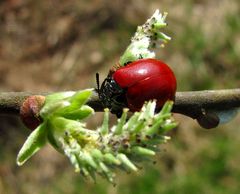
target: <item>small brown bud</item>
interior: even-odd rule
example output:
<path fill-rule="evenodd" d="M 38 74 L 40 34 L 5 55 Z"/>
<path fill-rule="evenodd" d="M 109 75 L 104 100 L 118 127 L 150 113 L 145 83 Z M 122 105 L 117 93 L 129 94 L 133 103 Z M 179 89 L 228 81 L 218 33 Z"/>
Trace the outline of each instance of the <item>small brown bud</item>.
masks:
<path fill-rule="evenodd" d="M 44 104 L 45 100 L 45 96 L 38 95 L 34 95 L 27 98 L 23 103 L 20 109 L 20 117 L 25 126 L 32 130 L 33 130 L 38 127 L 37 126 L 41 124 L 42 120 L 39 114 L 41 109 Z"/>
<path fill-rule="evenodd" d="M 197 120 L 200 126 L 206 129 L 216 128 L 219 124 L 220 121 L 219 118 L 216 113 L 204 110 L 201 115 L 200 114 L 198 118 L 197 119 Z"/>

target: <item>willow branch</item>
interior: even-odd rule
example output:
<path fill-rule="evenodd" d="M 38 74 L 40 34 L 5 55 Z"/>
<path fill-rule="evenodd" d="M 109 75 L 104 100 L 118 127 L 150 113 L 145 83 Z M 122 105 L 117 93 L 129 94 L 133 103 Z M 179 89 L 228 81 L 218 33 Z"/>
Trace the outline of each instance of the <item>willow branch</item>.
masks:
<path fill-rule="evenodd" d="M 192 118 L 196 119 L 201 115 L 204 110 L 225 110 L 240 107 L 240 89 L 227 89 L 223 90 L 208 90 L 200 91 L 178 92 L 176 94 L 175 102 L 173 112 L 183 114 Z M 23 102 L 28 96 L 35 95 L 45 95 L 50 93 L 42 93 L 20 92 L 0 92 L 0 113 L 9 114 L 19 114 L 20 107 Z M 103 107 L 100 101 L 96 92 L 95 91 L 93 95 L 87 104 L 92 107 L 96 111 L 103 111 Z"/>

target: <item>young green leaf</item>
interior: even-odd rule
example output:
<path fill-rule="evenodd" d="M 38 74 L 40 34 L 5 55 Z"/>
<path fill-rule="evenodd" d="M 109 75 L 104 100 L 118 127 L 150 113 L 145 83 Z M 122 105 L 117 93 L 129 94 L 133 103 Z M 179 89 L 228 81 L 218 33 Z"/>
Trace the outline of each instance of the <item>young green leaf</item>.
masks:
<path fill-rule="evenodd" d="M 84 119 L 88 117 L 94 113 L 94 111 L 91 107 L 84 105 L 82 107 L 77 109 L 78 110 L 74 110 L 70 112 L 64 112 L 60 114 L 62 116 L 68 119 L 75 120 L 80 120 Z"/>
<path fill-rule="evenodd" d="M 46 137 L 47 131 L 45 124 L 41 124 L 31 133 L 25 142 L 23 146 L 19 152 L 17 158 L 17 163 L 19 166 L 22 165 L 33 155 L 40 149 L 45 145 L 47 136 Z"/>
<path fill-rule="evenodd" d="M 65 92 L 59 92 L 47 95 L 45 100 L 45 104 L 52 104 L 50 103 L 54 102 L 66 99 L 74 95 L 76 92 L 72 91 L 69 91 Z"/>
<path fill-rule="evenodd" d="M 92 89 L 87 89 L 85 90 L 79 91 L 75 93 L 75 94 L 70 97 L 66 99 L 69 103 L 69 106 L 63 107 L 60 109 L 56 110 L 55 114 L 60 115 L 58 116 L 63 116 L 69 114 L 74 115 L 71 113 L 76 111 L 86 103 L 87 99 L 91 96 L 92 92 Z M 82 112 L 81 110 L 80 112 Z M 79 111 L 78 112 L 79 114 Z"/>

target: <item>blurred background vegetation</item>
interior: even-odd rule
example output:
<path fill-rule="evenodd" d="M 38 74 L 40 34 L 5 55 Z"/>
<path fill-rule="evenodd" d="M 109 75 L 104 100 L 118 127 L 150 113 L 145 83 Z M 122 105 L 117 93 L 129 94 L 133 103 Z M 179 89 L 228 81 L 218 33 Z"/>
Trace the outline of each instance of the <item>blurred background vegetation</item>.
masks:
<path fill-rule="evenodd" d="M 173 38 L 165 49 L 158 50 L 158 56 L 172 67 L 177 77 L 179 91 L 192 90 L 231 88 L 239 87 L 240 83 L 240 0 L 184 0 L 180 1 L 168 0 L 118 0 L 114 1 L 98 0 L 70 0 L 66 1 L 54 0 L 47 1 L 21 0 L 2 0 L 0 4 L 0 91 L 51 91 L 74 90 L 95 87 L 95 73 L 99 72 L 103 80 L 110 67 L 116 63 L 126 47 L 137 26 L 141 24 L 157 9 L 170 13 L 167 19 L 169 25 L 165 32 Z M 179 122 L 179 127 L 170 133 L 172 140 L 164 146 L 163 150 L 156 158 L 156 164 L 147 163 L 138 174 L 127 174 L 119 172 L 116 181 L 116 188 L 99 177 L 96 184 L 85 180 L 75 173 L 67 159 L 48 146 L 43 149 L 21 168 L 16 166 L 15 161 L 17 153 L 29 133 L 21 124 L 18 118 L 1 115 L 0 124 L 0 194 L 35 194 L 89 193 L 128 194 L 136 193 L 140 194 L 151 193 L 183 194 L 188 193 L 239 193 L 240 183 L 240 116 L 236 117 L 232 122 L 211 130 L 203 130 L 192 119 L 178 115 L 174 116 Z M 94 128 L 101 120 L 101 112 L 92 121 L 90 127 Z"/>

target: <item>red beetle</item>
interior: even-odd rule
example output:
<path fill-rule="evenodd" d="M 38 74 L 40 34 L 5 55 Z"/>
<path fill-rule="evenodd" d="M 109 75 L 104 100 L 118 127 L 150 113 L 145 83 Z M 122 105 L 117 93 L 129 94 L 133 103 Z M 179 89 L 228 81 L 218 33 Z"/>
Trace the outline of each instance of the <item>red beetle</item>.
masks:
<path fill-rule="evenodd" d="M 160 109 L 167 100 L 174 100 L 175 95 L 176 91 L 176 80 L 175 76 L 173 72 L 166 64 L 161 61 L 154 59 L 141 59 L 127 64 L 126 66 L 118 68 L 116 71 L 109 73 L 108 77 L 103 82 L 100 89 L 98 88 L 99 97 L 103 104 L 110 109 L 112 113 L 117 114 L 117 117 L 121 115 L 123 107 L 127 107 L 132 111 L 136 111 L 140 110 L 144 102 L 153 99 L 157 99 L 157 108 Z"/>

